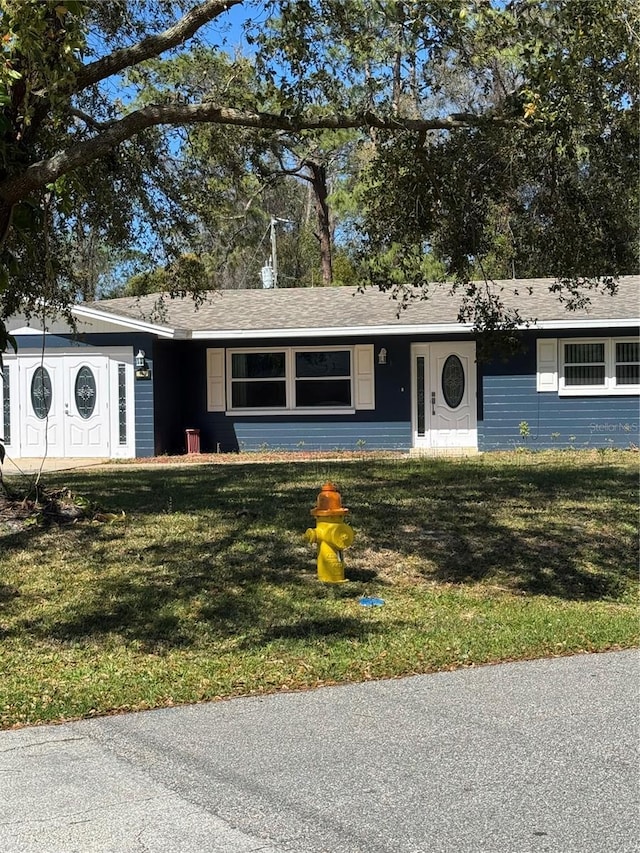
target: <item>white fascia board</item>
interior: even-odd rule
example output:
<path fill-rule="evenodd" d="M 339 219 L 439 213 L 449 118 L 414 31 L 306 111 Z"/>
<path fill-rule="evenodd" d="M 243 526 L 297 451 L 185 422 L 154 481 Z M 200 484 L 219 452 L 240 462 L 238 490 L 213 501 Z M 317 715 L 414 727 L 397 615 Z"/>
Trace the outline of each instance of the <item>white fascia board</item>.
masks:
<path fill-rule="evenodd" d="M 304 327 L 300 328 L 270 329 L 253 330 L 249 329 L 227 330 L 200 330 L 192 332 L 191 338 L 197 339 L 233 340 L 245 338 L 258 339 L 289 339 L 310 336 L 315 338 L 338 337 L 355 337 L 360 336 L 367 337 L 383 335 L 432 334 L 468 334 L 474 330 L 471 324 L 453 324 L 425 325 L 383 326 L 315 328 Z"/>
<path fill-rule="evenodd" d="M 539 321 L 528 328 L 532 328 L 545 330 L 582 329 L 621 328 L 619 329 L 634 328 L 640 327 L 640 318 L 620 319 L 621 318 L 613 319 L 566 320 Z"/>
<path fill-rule="evenodd" d="M 278 329 L 197 330 L 190 333 L 193 340 L 236 340 L 246 338 L 258 340 L 265 339 L 289 339 L 311 336 L 315 338 L 338 337 L 361 337 L 403 335 L 467 335 L 475 332 L 472 324 L 450 323 L 448 324 L 416 324 L 397 326 L 373 326 L 314 328 L 307 327 Z M 517 327 L 519 331 L 536 330 L 561 330 L 603 328 L 603 327 L 624 329 L 637 327 L 640 321 L 632 319 L 606 319 L 604 320 L 578 320 L 570 321 L 562 320 L 544 321 L 528 324 L 522 324 Z"/>
<path fill-rule="evenodd" d="M 72 307 L 72 313 L 76 316 L 88 320 L 98 320 L 120 326 L 132 331 L 145 332 L 155 335 L 162 338 L 177 339 L 189 337 L 189 333 L 184 330 L 153 324 L 148 322 L 93 309 L 85 308 L 81 306 Z"/>
<path fill-rule="evenodd" d="M 9 333 L 14 336 L 42 336 L 42 330 L 34 328 L 29 326 L 13 329 L 9 329 Z"/>

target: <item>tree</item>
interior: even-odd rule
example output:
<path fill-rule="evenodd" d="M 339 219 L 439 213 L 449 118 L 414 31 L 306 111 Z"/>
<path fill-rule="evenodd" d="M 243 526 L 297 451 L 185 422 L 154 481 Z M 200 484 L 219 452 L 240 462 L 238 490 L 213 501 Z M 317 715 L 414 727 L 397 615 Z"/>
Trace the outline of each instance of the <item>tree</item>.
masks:
<path fill-rule="evenodd" d="M 77 288 L 69 279 L 66 249 L 69 231 L 80 222 L 100 223 L 103 240 L 114 244 L 131 239 L 131 229 L 181 248 L 174 217 L 181 201 L 173 196 L 171 129 L 200 124 L 287 133 L 345 129 L 377 132 L 375 169 L 366 234 L 388 254 L 395 244 L 410 244 L 407 259 L 421 257 L 424 243 L 437 245 L 451 272 L 463 280 L 483 255 L 483 241 L 508 210 L 517 210 L 514 239 L 542 246 L 546 214 L 553 209 L 564 211 L 555 224 L 572 226 L 581 201 L 599 205 L 613 170 L 621 187 L 636 170 L 637 95 L 634 84 L 637 44 L 631 0 L 494 0 L 431 0 L 369 4 L 356 0 L 269 0 L 263 4 L 233 0 L 202 0 L 197 5 L 151 0 L 98 4 L 75 0 L 5 0 L 0 15 L 3 51 L 0 60 L 0 238 L 3 242 L 0 322 L 19 305 L 33 306 L 43 297 L 62 310 L 76 298 Z M 246 24 L 263 87 L 243 98 L 232 90 L 203 98 L 186 86 L 157 104 L 135 102 L 149 62 L 171 51 L 180 52 L 195 38 L 222 41 L 220 26 L 231 8 L 241 6 L 261 14 L 259 25 Z M 569 279 L 577 275 L 571 247 L 576 248 L 589 276 L 626 271 L 630 256 L 596 209 L 561 242 L 557 238 L 553 274 Z M 393 209 L 372 228 L 377 210 L 373 192 L 407 203 L 399 188 L 412 183 L 413 160 L 422 177 L 436 167 L 437 179 L 428 183 L 425 203 L 416 195 L 416 212 L 398 232 Z M 468 76 L 472 103 L 463 107 L 443 85 L 452 68 Z M 456 195 L 440 227 L 434 216 L 443 202 L 441 169 L 455 177 Z M 617 222 L 628 233 L 634 203 L 626 191 Z M 501 179 L 493 183 L 464 179 L 468 166 Z M 584 232 L 599 226 L 596 248 L 584 244 Z M 530 154 L 545 170 L 536 173 L 526 165 Z M 8 344 L 4 323 L 0 327 L 0 351 Z M 529 200 L 529 182 L 535 178 L 539 188 Z M 517 168 L 510 182 L 503 175 L 514 164 Z M 465 242 L 451 239 L 458 225 Z M 196 223 L 182 219 L 186 234 Z M 398 152 L 413 159 L 399 162 Z"/>
<path fill-rule="evenodd" d="M 227 260 L 236 254 L 235 249 L 252 238 L 256 249 L 255 226 L 260 226 L 274 215 L 291 221 L 301 238 L 309 231 L 316 234 L 323 285 L 332 284 L 332 238 L 335 225 L 328 200 L 337 172 L 342 169 L 348 152 L 358 138 L 357 131 L 285 133 L 243 128 L 229 128 L 208 124 L 189 127 L 174 138 L 173 178 L 181 183 L 180 195 L 201 225 L 201 236 L 212 238 L 202 249 L 223 268 L 229 269 Z M 188 93 L 189 97 L 216 99 L 232 97 L 235 103 L 267 102 L 271 113 L 282 112 L 277 93 L 267 94 L 252 62 L 247 58 L 200 47 L 178 57 L 154 61 L 135 73 L 141 89 L 137 104 L 173 102 L 177 92 Z M 300 185 L 306 186 L 308 200 L 303 219 L 295 216 Z M 290 209 L 276 210 L 273 204 L 274 189 L 293 203 Z M 225 234 L 234 245 L 225 245 Z"/>
<path fill-rule="evenodd" d="M 569 2 L 560 4 L 506 4 L 509 15 L 475 15 L 473 41 L 461 46 L 455 72 L 441 78 L 436 94 L 464 110 L 472 98 L 482 105 L 486 125 L 467 126 L 451 133 L 423 132 L 379 133 L 364 182 L 362 255 L 369 258 L 370 275 L 379 286 L 401 288 L 406 298 L 429 289 L 425 269 L 425 249 L 443 263 L 461 302 L 460 319 L 474 320 L 479 327 L 516 326 L 522 319 L 516 311 L 506 319 L 499 295 L 483 286 L 488 278 L 547 276 L 556 280 L 554 287 L 569 309 L 585 303 L 591 286 L 600 285 L 614 291 L 616 275 L 638 271 L 638 102 L 633 70 L 638 61 L 638 41 L 629 7 L 625 3 Z M 504 121 L 508 115 L 525 117 L 525 123 Z"/>

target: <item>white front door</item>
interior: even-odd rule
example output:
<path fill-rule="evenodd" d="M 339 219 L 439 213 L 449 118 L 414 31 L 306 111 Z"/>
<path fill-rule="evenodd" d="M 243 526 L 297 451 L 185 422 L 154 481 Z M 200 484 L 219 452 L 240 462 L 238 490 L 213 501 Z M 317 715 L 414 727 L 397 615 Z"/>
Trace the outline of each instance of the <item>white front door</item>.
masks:
<path fill-rule="evenodd" d="M 19 363 L 20 380 L 21 444 L 21 456 L 36 457 L 45 455 L 53 457 L 64 457 L 64 392 L 63 359 L 52 359 L 34 356 L 22 358 Z"/>
<path fill-rule="evenodd" d="M 11 393 L 5 403 L 5 429 L 13 424 L 7 450 L 12 457 L 131 457 L 135 455 L 133 391 L 133 358 L 130 351 L 112 350 L 100 354 L 77 352 L 72 353 L 22 354 L 10 359 L 11 374 L 16 380 L 19 403 L 17 422 Z"/>
<path fill-rule="evenodd" d="M 109 360 L 102 356 L 66 356 L 64 360 L 64 408 L 65 455 L 79 457 L 110 456 L 109 393 Z"/>
<path fill-rule="evenodd" d="M 446 450 L 477 448 L 476 375 L 475 342 L 416 344 L 412 345 L 412 422 L 413 444 L 415 448 Z"/>

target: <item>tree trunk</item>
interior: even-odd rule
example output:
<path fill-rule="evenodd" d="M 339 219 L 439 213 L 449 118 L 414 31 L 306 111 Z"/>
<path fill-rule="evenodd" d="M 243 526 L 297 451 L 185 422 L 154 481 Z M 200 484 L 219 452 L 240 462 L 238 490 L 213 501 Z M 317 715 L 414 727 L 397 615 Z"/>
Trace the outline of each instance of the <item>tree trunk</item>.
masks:
<path fill-rule="evenodd" d="M 403 87 L 402 78 L 402 62 L 404 47 L 404 35 L 405 13 L 403 2 L 395 2 L 396 29 L 396 41 L 394 58 L 392 76 L 393 81 L 392 92 L 392 113 L 394 117 L 399 117 L 401 110 L 401 104 Z"/>
<path fill-rule="evenodd" d="M 304 164 L 309 172 L 309 180 L 313 190 L 318 227 L 318 237 L 320 249 L 322 281 L 323 286 L 332 286 L 332 261 L 330 216 L 327 201 L 328 194 L 326 168 L 322 164 L 308 159 Z"/>

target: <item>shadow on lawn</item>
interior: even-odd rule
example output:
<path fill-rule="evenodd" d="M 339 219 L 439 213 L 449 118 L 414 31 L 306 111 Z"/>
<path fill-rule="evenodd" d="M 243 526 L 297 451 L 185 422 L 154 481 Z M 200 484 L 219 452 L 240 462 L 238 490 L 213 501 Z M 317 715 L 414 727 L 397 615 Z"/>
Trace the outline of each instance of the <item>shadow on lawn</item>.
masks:
<path fill-rule="evenodd" d="M 200 642 L 229 641 L 248 646 L 280 639 L 361 637 L 376 626 L 338 615 L 325 588 L 316 581 L 313 549 L 303 544 L 301 535 L 313 522 L 309 512 L 327 472 L 312 464 L 276 463 L 263 465 L 205 466 L 176 469 L 128 469 L 66 475 L 65 486 L 114 511 L 124 510 L 134 527 L 138 518 L 159 516 L 164 531 L 157 540 L 127 545 L 131 535 L 118 527 L 78 525 L 64 532 L 79 553 L 92 553 L 92 576 L 83 600 L 60 612 L 53 624 L 22 622 L 22 628 L 63 641 L 114 633 L 146 648 L 191 646 Z M 614 466 L 487 464 L 425 460 L 391 464 L 372 461 L 344 464 L 329 474 L 339 484 L 356 532 L 356 542 L 346 558 L 348 576 L 355 581 L 353 595 L 372 586 L 395 583 L 389 561 L 401 568 L 408 560 L 426 580 L 462 584 L 494 579 L 516 591 L 585 600 L 620 598 L 635 577 L 635 472 Z M 10 549 L 32 547 L 47 533 L 35 528 L 3 539 Z M 195 524 L 192 537 L 172 536 L 171 517 L 176 513 L 187 515 Z M 101 560 L 108 566 L 112 548 L 119 548 L 124 571 L 100 573 Z M 5 605 L 11 609 L 20 603 L 13 597 Z"/>
<path fill-rule="evenodd" d="M 216 478 L 213 483 L 201 477 L 172 481 L 154 471 L 140 483 L 134 476 L 128 482 L 107 478 L 99 496 L 74 482 L 74 491 L 113 509 L 125 509 L 131 526 L 135 526 L 135 516 L 155 516 L 162 531 L 158 539 L 132 539 L 126 525 L 78 525 L 53 531 L 34 527 L 7 538 L 8 550 L 47 549 L 52 533 L 66 550 L 86 555 L 90 577 L 83 580 L 83 599 L 64 603 L 53 619 L 51 614 L 17 621 L 13 633 L 25 633 L 66 643 L 89 637 L 95 640 L 117 636 L 149 652 L 229 641 L 247 649 L 277 639 L 327 638 L 331 639 L 363 637 L 376 629 L 357 619 L 331 612 L 331 601 L 335 597 L 316 581 L 314 550 L 303 542 L 301 534 L 312 519 L 304 518 L 302 530 L 286 529 L 272 487 L 260 498 L 251 492 L 256 486 L 245 478 Z M 171 523 L 179 514 L 197 522 L 192 537 L 172 536 Z M 23 598 L 10 604 L 13 611 L 43 612 Z M 123 571 L 113 571 L 113 554 L 123 562 Z M 59 586 L 72 585 L 73 579 L 60 580 Z"/>
<path fill-rule="evenodd" d="M 432 471 L 427 481 L 417 473 L 406 479 L 405 488 L 415 499 L 411 513 L 403 507 L 379 508 L 373 503 L 366 507 L 368 528 L 378 531 L 378 546 L 397 549 L 401 536 L 391 533 L 388 518 L 395 515 L 398 530 L 405 530 L 411 546 L 401 545 L 404 554 L 416 553 L 428 562 L 425 572 L 431 579 L 460 584 L 495 578 L 521 592 L 573 599 L 619 598 L 628 588 L 630 581 L 636 577 L 637 553 L 635 534 L 636 474 L 629 470 L 595 466 L 537 467 L 506 466 L 496 469 L 461 465 Z"/>

